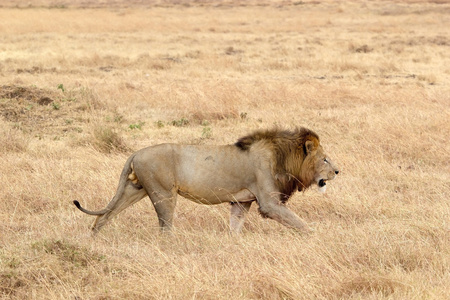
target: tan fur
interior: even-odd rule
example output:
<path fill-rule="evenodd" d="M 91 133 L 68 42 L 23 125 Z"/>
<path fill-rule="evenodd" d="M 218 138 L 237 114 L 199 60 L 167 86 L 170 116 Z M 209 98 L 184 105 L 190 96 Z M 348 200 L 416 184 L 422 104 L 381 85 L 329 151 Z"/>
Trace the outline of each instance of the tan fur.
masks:
<path fill-rule="evenodd" d="M 98 216 L 93 226 L 93 231 L 98 231 L 106 222 L 124 209 L 148 195 L 154 205 L 161 229 L 171 229 L 177 194 L 196 202 L 204 204 L 218 204 L 226 202 L 232 203 L 230 222 L 232 231 L 236 232 L 240 231 L 252 202 L 257 201 L 261 216 L 271 218 L 287 226 L 305 231 L 309 230 L 306 224 L 283 204 L 287 201 L 296 190 L 303 190 L 315 183 L 324 189 L 327 180 L 333 180 L 338 171 L 324 152 L 317 134 L 305 128 L 298 128 L 292 131 L 286 131 L 275 129 L 255 132 L 238 140 L 235 145 L 213 146 L 162 144 L 142 149 L 132 155 L 127 161 L 121 175 L 117 192 L 105 209 L 98 211 L 90 211 L 81 207 L 77 200 L 74 204 L 85 213 Z"/>

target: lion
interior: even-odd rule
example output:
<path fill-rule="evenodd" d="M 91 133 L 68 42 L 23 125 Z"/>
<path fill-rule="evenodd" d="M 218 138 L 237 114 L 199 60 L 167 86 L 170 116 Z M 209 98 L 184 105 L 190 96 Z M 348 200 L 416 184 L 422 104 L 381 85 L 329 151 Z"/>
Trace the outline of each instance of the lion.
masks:
<path fill-rule="evenodd" d="M 167 143 L 151 146 L 140 150 L 131 155 L 126 162 L 121 174 L 117 192 L 104 210 L 92 211 L 83 208 L 78 201 L 74 201 L 75 206 L 86 214 L 98 216 L 91 228 L 96 233 L 112 218 L 131 205 L 145 197 L 149 197 L 156 211 L 161 231 L 172 229 L 174 211 L 178 195 L 201 204 L 213 205 L 227 202 L 231 204 L 230 227 L 232 233 L 240 233 L 247 214 L 253 202 L 257 203 L 262 217 L 273 219 L 286 226 L 308 233 L 310 229 L 300 217 L 286 207 L 285 203 L 297 191 L 302 191 L 314 184 L 321 190 L 325 190 L 327 181 L 335 178 L 339 170 L 324 152 L 317 134 L 307 128 L 296 128 L 292 130 L 275 129 L 261 130 L 239 139 L 235 144 L 218 146 L 198 145 L 184 145 Z"/>

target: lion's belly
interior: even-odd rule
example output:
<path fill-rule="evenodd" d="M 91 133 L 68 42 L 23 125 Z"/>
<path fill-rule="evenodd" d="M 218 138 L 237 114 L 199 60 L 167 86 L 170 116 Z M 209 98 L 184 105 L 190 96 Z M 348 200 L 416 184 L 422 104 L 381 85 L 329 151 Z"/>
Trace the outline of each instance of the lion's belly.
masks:
<path fill-rule="evenodd" d="M 189 192 L 185 190 L 179 189 L 178 194 L 186 198 L 198 203 L 210 205 L 218 204 L 226 202 L 245 202 L 254 201 L 256 198 L 253 193 L 246 189 L 241 190 L 233 193 L 220 188 L 216 188 L 209 191 L 196 191 L 195 193 Z"/>

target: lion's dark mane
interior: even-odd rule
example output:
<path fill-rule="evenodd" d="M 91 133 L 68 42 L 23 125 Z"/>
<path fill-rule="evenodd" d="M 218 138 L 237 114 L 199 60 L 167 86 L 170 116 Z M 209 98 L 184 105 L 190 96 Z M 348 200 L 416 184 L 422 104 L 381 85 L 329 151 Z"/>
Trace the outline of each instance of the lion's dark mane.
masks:
<path fill-rule="evenodd" d="M 286 202 L 296 190 L 302 190 L 311 184 L 312 179 L 302 179 L 300 175 L 300 170 L 303 166 L 303 162 L 307 154 L 305 145 L 306 141 L 313 141 L 320 144 L 319 136 L 311 130 L 303 127 L 300 127 L 293 130 L 282 130 L 278 129 L 262 130 L 256 131 L 249 135 L 240 138 L 234 145 L 243 151 L 249 151 L 256 143 L 263 143 L 272 149 L 274 154 L 275 166 L 273 172 L 276 179 L 276 183 L 281 193 L 280 198 L 281 202 Z"/>

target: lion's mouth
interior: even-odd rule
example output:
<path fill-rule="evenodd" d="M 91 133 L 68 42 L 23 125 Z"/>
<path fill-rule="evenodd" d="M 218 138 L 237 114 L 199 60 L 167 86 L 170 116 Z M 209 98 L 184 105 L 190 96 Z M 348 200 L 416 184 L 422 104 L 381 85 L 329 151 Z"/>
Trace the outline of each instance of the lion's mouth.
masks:
<path fill-rule="evenodd" d="M 326 181 L 325 179 L 321 179 L 317 182 L 318 190 L 321 193 L 325 193 L 326 191 Z"/>

